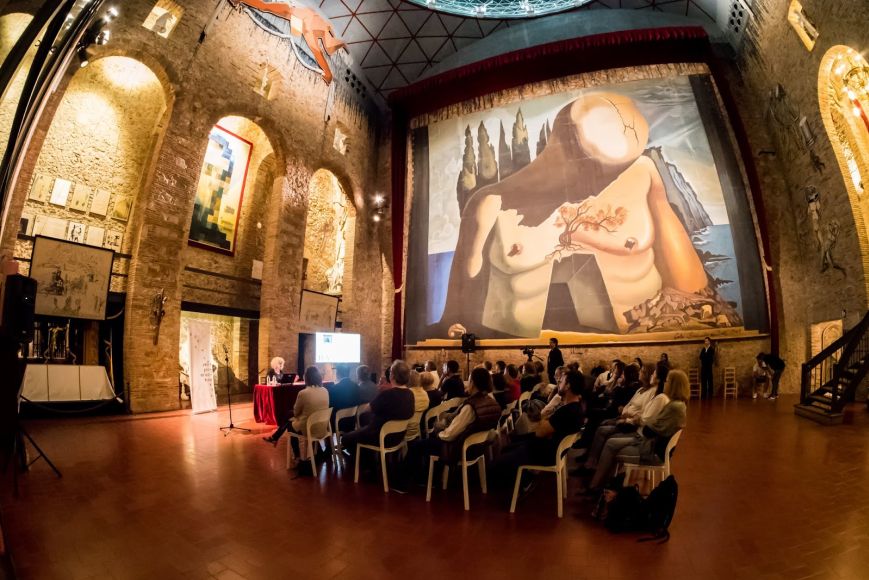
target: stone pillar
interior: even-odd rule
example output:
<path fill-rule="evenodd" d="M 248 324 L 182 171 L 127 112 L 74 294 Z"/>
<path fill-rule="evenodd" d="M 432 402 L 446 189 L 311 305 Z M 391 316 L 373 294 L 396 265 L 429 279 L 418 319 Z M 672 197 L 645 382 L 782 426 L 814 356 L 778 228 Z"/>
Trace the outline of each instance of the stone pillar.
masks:
<path fill-rule="evenodd" d="M 157 161 L 151 187 L 141 194 L 137 204 L 137 211 L 141 217 L 137 231 L 127 234 L 134 236 L 125 315 L 125 382 L 130 386 L 130 409 L 135 412 L 175 409 L 178 405 L 180 315 L 182 251 L 186 244 L 193 207 L 193 198 L 205 152 L 210 126 L 179 104 L 173 118 L 186 120 L 170 124 Z M 162 289 L 167 299 L 156 345 L 151 313 L 154 296 Z"/>
<path fill-rule="evenodd" d="M 295 370 L 298 352 L 298 321 L 302 284 L 302 268 L 307 202 L 307 185 L 311 173 L 299 165 L 288 169 L 287 177 L 281 177 L 274 182 L 269 204 L 270 209 L 266 223 L 263 275 L 261 291 L 259 337 L 259 368 L 267 367 L 272 357 L 279 356 L 285 359 L 287 372 Z"/>

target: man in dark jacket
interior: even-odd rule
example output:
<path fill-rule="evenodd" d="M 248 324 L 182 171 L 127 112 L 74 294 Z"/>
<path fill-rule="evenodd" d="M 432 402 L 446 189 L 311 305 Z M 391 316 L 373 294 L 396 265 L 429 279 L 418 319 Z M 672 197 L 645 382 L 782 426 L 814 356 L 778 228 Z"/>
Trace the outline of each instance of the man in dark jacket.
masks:
<path fill-rule="evenodd" d="M 549 342 L 550 350 L 547 359 L 547 372 L 550 384 L 556 384 L 555 379 L 555 370 L 564 365 L 564 360 L 561 352 L 558 346 L 558 340 L 555 338 L 551 338 Z"/>
<path fill-rule="evenodd" d="M 458 361 L 451 360 L 446 363 L 445 373 L 441 381 L 440 390 L 443 395 L 443 400 L 447 400 L 456 397 L 465 397 L 465 391 L 464 382 L 459 374 L 460 368 Z"/>
<path fill-rule="evenodd" d="M 334 424 L 334 418 L 337 411 L 355 406 L 360 403 L 359 386 L 349 378 L 349 369 L 347 365 L 343 364 L 338 364 L 335 368 L 336 376 L 339 381 L 327 389 L 329 394 L 329 406 L 333 408 L 332 420 Z M 355 424 L 355 417 L 344 419 L 342 425 L 346 428 L 350 428 L 351 419 Z"/>

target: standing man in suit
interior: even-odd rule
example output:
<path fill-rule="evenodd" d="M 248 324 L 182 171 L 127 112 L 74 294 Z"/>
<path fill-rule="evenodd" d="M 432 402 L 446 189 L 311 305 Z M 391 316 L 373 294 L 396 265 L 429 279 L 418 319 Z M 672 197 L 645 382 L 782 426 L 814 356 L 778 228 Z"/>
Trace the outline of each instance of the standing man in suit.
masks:
<path fill-rule="evenodd" d="M 558 342 L 557 338 L 551 338 L 549 341 L 550 350 L 547 359 L 547 369 L 548 379 L 550 384 L 556 384 L 555 379 L 555 370 L 564 365 L 564 360 L 561 352 L 558 346 Z"/>
<path fill-rule="evenodd" d="M 700 369 L 701 398 L 705 399 L 712 398 L 714 394 L 713 375 L 713 370 L 715 358 L 715 348 L 710 338 L 706 337 L 704 340 L 704 346 L 699 353 Z"/>

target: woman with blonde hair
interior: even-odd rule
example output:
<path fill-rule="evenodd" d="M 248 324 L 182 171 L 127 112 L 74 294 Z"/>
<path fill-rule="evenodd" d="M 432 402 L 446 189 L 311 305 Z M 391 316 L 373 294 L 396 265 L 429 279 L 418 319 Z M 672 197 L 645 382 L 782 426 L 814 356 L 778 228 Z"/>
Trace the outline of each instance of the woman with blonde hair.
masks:
<path fill-rule="evenodd" d="M 690 393 L 688 376 L 681 370 L 672 370 L 667 376 L 664 393 L 670 401 L 656 415 L 646 422 L 641 432 L 611 437 L 607 440 L 598 462 L 596 470 L 587 491 L 592 493 L 598 491 L 606 478 L 612 475 L 616 458 L 620 456 L 654 464 L 663 462 L 662 455 L 670 438 L 678 431 L 685 427 L 687 419 L 687 403 Z"/>

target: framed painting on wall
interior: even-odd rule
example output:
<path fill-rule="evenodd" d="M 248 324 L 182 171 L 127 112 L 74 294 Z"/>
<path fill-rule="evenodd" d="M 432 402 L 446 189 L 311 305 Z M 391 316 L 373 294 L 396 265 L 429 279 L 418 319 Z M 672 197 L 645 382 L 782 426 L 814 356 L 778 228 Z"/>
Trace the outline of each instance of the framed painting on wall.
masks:
<path fill-rule="evenodd" d="M 35 303 L 35 313 L 42 315 L 95 320 L 104 320 L 112 266 L 113 255 L 112 251 L 45 237 L 36 236 L 31 261 L 30 274 L 37 282 L 37 291 Z"/>
<path fill-rule="evenodd" d="M 308 290 L 303 290 L 302 294 L 299 318 L 299 332 L 334 332 L 339 302 L 339 297 Z"/>
<path fill-rule="evenodd" d="M 252 143 L 234 134 L 216 124 L 211 130 L 196 192 L 188 244 L 230 255 L 234 255 L 239 217 L 252 149 Z"/>

